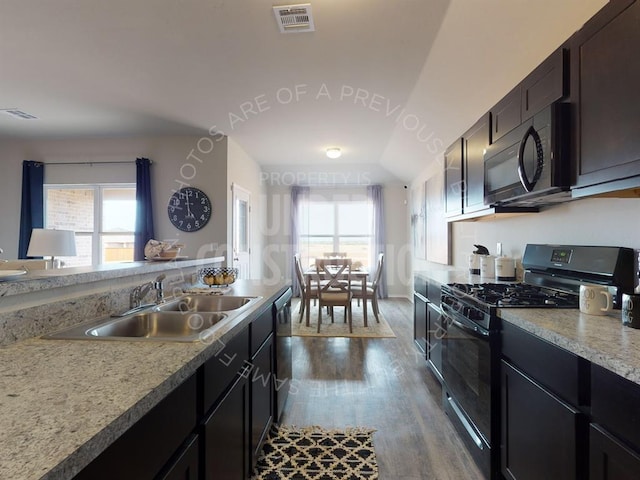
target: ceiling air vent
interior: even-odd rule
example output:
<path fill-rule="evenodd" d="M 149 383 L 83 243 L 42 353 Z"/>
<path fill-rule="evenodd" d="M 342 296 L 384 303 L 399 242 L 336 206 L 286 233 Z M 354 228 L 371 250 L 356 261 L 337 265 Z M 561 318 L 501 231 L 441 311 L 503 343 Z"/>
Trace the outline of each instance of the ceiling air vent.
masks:
<path fill-rule="evenodd" d="M 297 5 L 277 6 L 273 7 L 274 13 L 280 29 L 281 33 L 298 33 L 315 31 L 314 23 L 310 4 L 301 4 Z"/>
<path fill-rule="evenodd" d="M 1 111 L 7 114 L 16 118 L 25 119 L 37 119 L 37 117 L 33 115 L 20 110 L 16 108 L 9 108 L 5 109 L 0 109 L 0 111 Z"/>

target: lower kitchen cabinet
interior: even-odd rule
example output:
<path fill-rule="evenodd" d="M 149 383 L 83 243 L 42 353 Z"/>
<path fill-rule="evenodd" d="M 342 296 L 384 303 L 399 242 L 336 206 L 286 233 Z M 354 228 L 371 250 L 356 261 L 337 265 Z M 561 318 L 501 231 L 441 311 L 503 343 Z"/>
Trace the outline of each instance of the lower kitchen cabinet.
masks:
<path fill-rule="evenodd" d="M 427 350 L 427 338 L 428 334 L 427 332 L 428 328 L 427 321 L 427 299 L 422 295 L 414 291 L 414 339 L 415 343 L 421 352 L 426 356 Z"/>
<path fill-rule="evenodd" d="M 589 436 L 590 442 L 590 457 L 589 480 L 637 480 L 640 476 L 640 455 L 635 452 L 597 425 L 591 424 Z"/>
<path fill-rule="evenodd" d="M 435 304 L 431 302 L 427 304 L 427 359 L 429 367 L 441 383 L 443 382 L 442 373 L 442 338 L 446 331 L 443 324 L 443 316 L 442 312 Z"/>
<path fill-rule="evenodd" d="M 251 364 L 252 368 L 250 376 L 251 392 L 251 450 L 252 454 L 251 469 L 254 467 L 273 420 L 274 406 L 274 346 L 273 335 L 271 335 L 252 358 Z"/>
<path fill-rule="evenodd" d="M 249 392 L 249 383 L 246 375 L 239 375 L 231 388 L 203 423 L 204 438 L 202 451 L 204 468 L 204 480 L 244 479 L 249 477 L 249 407 L 250 403 Z"/>
<path fill-rule="evenodd" d="M 598 365 L 593 365 L 591 371 L 591 408 L 592 422 L 590 430 L 590 479 L 624 480 L 640 478 L 640 386 Z"/>
<path fill-rule="evenodd" d="M 156 478 L 161 471 L 171 471 L 175 467 L 180 470 L 181 455 L 176 453 L 188 450 L 189 446 L 183 447 L 185 441 L 194 431 L 197 419 L 196 410 L 197 395 L 196 376 L 194 375 L 179 386 L 134 425 L 74 478 L 81 480 L 135 480 Z"/>
<path fill-rule="evenodd" d="M 170 463 L 166 470 L 157 477 L 157 480 L 200 480 L 199 459 L 199 444 L 197 435 L 192 435 L 186 442 L 185 446 L 178 454 L 176 459 Z"/>
<path fill-rule="evenodd" d="M 578 475 L 578 438 L 581 413 L 546 390 L 524 374 L 503 360 L 501 366 L 501 472 L 507 479 L 522 480 L 557 479 L 567 480 L 585 478 Z"/>
<path fill-rule="evenodd" d="M 502 358 L 500 368 L 501 402 L 500 409 L 500 459 L 502 475 L 509 480 L 534 480 L 543 479 L 581 480 L 587 478 L 588 460 L 588 417 L 583 411 L 588 403 L 590 366 L 589 362 L 518 327 L 503 321 L 501 338 L 502 348 Z"/>

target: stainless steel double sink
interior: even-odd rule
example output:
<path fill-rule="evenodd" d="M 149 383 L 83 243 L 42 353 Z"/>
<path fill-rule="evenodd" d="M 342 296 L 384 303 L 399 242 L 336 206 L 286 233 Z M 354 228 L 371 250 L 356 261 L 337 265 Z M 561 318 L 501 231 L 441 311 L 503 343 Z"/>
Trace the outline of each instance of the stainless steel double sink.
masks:
<path fill-rule="evenodd" d="M 84 323 L 41 337 L 47 339 L 119 340 L 150 341 L 195 342 L 207 336 L 218 323 L 239 313 L 262 297 L 197 295 L 186 295 L 158 305 L 153 305 L 142 311 L 118 318 L 104 318 Z"/>

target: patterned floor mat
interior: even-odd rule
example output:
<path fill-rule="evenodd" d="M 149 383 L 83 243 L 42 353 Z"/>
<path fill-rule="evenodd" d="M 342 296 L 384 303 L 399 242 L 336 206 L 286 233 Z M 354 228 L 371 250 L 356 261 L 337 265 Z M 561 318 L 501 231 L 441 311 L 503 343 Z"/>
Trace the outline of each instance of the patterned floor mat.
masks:
<path fill-rule="evenodd" d="M 378 469 L 372 439 L 374 429 L 360 428 L 349 428 L 341 430 L 329 430 L 319 427 L 308 427 L 300 428 L 289 426 L 273 426 L 258 461 L 252 479 L 259 480 L 378 480 Z"/>

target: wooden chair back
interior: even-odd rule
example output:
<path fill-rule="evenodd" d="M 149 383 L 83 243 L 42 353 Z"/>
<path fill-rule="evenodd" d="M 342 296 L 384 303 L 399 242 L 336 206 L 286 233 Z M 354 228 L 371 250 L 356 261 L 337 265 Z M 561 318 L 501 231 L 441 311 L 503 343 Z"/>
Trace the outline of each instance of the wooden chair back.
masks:
<path fill-rule="evenodd" d="M 382 274 L 384 263 L 384 253 L 379 253 L 377 262 L 376 273 L 375 271 L 373 282 L 372 280 L 372 285 L 374 289 L 376 288 L 380 280 Z"/>
<path fill-rule="evenodd" d="M 347 258 L 347 253 L 345 252 L 324 252 L 323 255 L 326 258 Z"/>
<path fill-rule="evenodd" d="M 351 267 L 352 263 L 350 259 L 316 259 L 316 279 L 318 286 L 318 292 L 320 296 L 327 293 L 340 293 L 351 294 Z"/>

